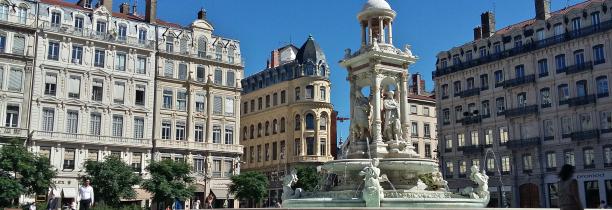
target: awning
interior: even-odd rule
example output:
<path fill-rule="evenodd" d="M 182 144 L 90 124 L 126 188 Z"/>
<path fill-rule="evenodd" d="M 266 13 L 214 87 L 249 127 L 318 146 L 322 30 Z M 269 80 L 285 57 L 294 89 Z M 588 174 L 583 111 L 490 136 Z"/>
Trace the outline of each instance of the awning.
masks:
<path fill-rule="evenodd" d="M 77 196 L 77 189 L 75 188 L 63 188 L 62 191 L 62 197 L 65 198 L 76 198 Z"/>
<path fill-rule="evenodd" d="M 233 195 L 231 194 L 228 195 L 228 190 L 226 189 L 211 189 L 212 193 L 215 195 L 216 199 L 229 199 L 233 199 Z M 229 198 L 228 197 L 229 195 Z"/>
<path fill-rule="evenodd" d="M 200 184 L 196 184 L 195 187 L 194 193 L 195 192 L 202 192 L 202 193 L 206 191 L 206 187 L 204 185 Z"/>
<path fill-rule="evenodd" d="M 144 189 L 136 188 L 138 189 L 134 189 L 135 193 L 136 194 L 134 198 L 130 199 L 119 199 L 122 201 L 132 201 L 147 200 L 151 200 L 153 196 L 152 195 L 151 193 Z"/>

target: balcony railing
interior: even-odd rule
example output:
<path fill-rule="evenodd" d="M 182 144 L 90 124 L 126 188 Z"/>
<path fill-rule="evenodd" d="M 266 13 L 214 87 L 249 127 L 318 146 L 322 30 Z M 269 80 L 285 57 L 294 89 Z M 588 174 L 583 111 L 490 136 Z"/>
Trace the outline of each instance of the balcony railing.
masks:
<path fill-rule="evenodd" d="M 504 111 L 504 114 L 506 118 L 516 117 L 529 115 L 538 113 L 538 105 L 528 105 L 530 106 L 526 106 L 510 109 L 508 109 Z"/>
<path fill-rule="evenodd" d="M 609 96 L 609 92 L 601 92 L 603 93 L 598 93 L 597 95 L 597 99 L 598 98 L 608 97 Z"/>
<path fill-rule="evenodd" d="M 174 49 L 169 51 L 167 49 L 163 48 L 159 48 L 158 51 L 162 53 L 172 54 L 177 55 L 185 56 L 193 58 L 198 59 L 206 60 L 216 62 L 227 64 L 229 65 L 242 66 L 245 64 L 243 62 L 245 58 L 239 57 L 241 59 L 219 59 L 210 55 L 206 55 L 202 56 L 202 54 L 198 54 L 197 52 L 185 51 L 178 51 Z M 221 56 L 224 57 L 226 56 Z"/>
<path fill-rule="evenodd" d="M 593 139 L 597 139 L 600 137 L 600 133 L 598 129 L 593 129 L 595 130 L 590 130 L 574 132 L 570 135 L 572 141 L 580 141 Z"/>
<path fill-rule="evenodd" d="M 504 88 L 507 88 L 519 86 L 525 84 L 534 83 L 536 78 L 534 73 L 526 76 L 514 78 L 515 79 L 506 80 L 503 85 Z"/>
<path fill-rule="evenodd" d="M 464 117 L 462 121 L 462 125 L 467 125 L 480 123 L 482 121 L 482 117 L 480 116 L 471 116 L 469 117 Z"/>
<path fill-rule="evenodd" d="M 581 96 L 569 99 L 568 102 L 568 103 L 570 107 L 574 106 L 578 106 L 591 104 L 596 103 L 596 100 L 597 96 L 593 94 L 591 95 Z"/>
<path fill-rule="evenodd" d="M 27 137 L 28 135 L 28 130 L 23 128 L 13 127 L 0 127 L 0 136 L 3 137 Z"/>
<path fill-rule="evenodd" d="M 141 139 L 124 137 L 108 136 L 91 135 L 87 134 L 69 133 L 57 132 L 41 131 L 37 131 L 34 135 L 35 138 L 42 139 L 46 139 L 58 141 L 74 142 L 79 143 L 89 143 L 108 144 L 129 145 L 133 145 L 152 146 L 150 139 Z"/>
<path fill-rule="evenodd" d="M 519 149 L 526 148 L 539 145 L 541 144 L 540 139 L 540 137 L 534 137 L 532 138 L 512 140 L 511 140 L 505 143 L 505 146 L 510 149 Z"/>
<path fill-rule="evenodd" d="M 23 26 L 28 27 L 34 29 L 36 25 L 36 21 L 34 16 L 32 16 L 26 15 L 25 17 L 17 15 L 10 14 L 6 14 L 4 15 L 0 15 L 0 24 L 12 25 L 14 26 L 25 27 Z"/>
<path fill-rule="evenodd" d="M 438 77 L 461 71 L 466 69 L 496 61 L 521 54 L 530 52 L 548 47 L 557 44 L 566 42 L 574 39 L 591 35 L 597 33 L 607 31 L 612 28 L 612 20 L 608 20 L 597 25 L 593 25 L 582 28 L 577 31 L 572 31 L 545 39 L 528 43 L 520 47 L 506 50 L 498 53 L 492 54 L 467 62 L 463 62 L 457 65 L 449 66 L 444 68 L 440 68 L 433 72 L 432 77 Z"/>
<path fill-rule="evenodd" d="M 154 49 L 155 45 L 155 41 L 145 40 L 140 40 L 134 37 L 121 37 L 114 33 L 99 32 L 97 31 L 85 28 L 77 28 L 73 26 L 67 25 L 60 25 L 52 24 L 46 21 L 42 21 L 41 28 L 44 30 L 63 34 L 91 39 L 122 44 L 149 49 Z"/>
<path fill-rule="evenodd" d="M 561 73 L 565 72 L 567 75 L 579 73 L 585 71 L 592 70 L 593 68 L 593 62 L 589 61 L 587 62 L 581 63 L 566 67 L 567 68 L 559 69 L 558 68 L 557 73 Z"/>
<path fill-rule="evenodd" d="M 458 151 L 462 151 L 464 155 L 465 154 L 482 154 L 484 151 L 484 145 L 471 145 L 467 146 L 463 146 L 458 148 Z"/>
<path fill-rule="evenodd" d="M 332 158 L 334 157 L 321 156 L 310 155 L 306 156 L 298 156 L 293 158 L 294 161 L 299 162 L 326 162 L 334 159 Z"/>
<path fill-rule="evenodd" d="M 459 95 L 461 98 L 472 97 L 470 96 L 480 95 L 480 93 L 481 89 L 479 88 L 473 88 L 471 89 L 470 89 L 460 92 Z"/>
<path fill-rule="evenodd" d="M 222 144 L 203 142 L 184 141 L 170 140 L 156 140 L 156 147 L 163 148 L 167 148 L 180 149 L 189 150 L 212 151 L 218 151 L 230 153 L 242 153 L 242 146 L 233 144 Z"/>

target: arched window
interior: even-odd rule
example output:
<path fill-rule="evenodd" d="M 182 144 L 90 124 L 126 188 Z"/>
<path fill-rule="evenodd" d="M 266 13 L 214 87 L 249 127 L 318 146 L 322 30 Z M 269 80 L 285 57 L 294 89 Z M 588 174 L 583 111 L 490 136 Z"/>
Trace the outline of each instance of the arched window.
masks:
<path fill-rule="evenodd" d="M 323 86 L 321 86 L 320 89 L 320 97 L 322 101 L 325 101 L 326 99 L 326 88 Z"/>
<path fill-rule="evenodd" d="M 307 114 L 305 119 L 306 121 L 306 129 L 309 130 L 313 130 L 315 126 L 314 117 L 314 115 L 310 113 L 308 114 Z"/>
<path fill-rule="evenodd" d="M 278 121 L 275 119 L 274 118 L 272 125 L 272 132 L 273 134 L 277 134 L 278 130 Z"/>
<path fill-rule="evenodd" d="M 217 44 L 215 48 L 216 60 L 222 60 L 222 52 L 223 46 L 221 44 Z"/>
<path fill-rule="evenodd" d="M 253 139 L 254 137 L 255 130 L 254 129 L 254 125 L 251 125 L 250 128 L 250 139 Z"/>
<path fill-rule="evenodd" d="M 265 136 L 269 136 L 270 125 L 269 121 L 266 121 L 265 124 Z"/>
<path fill-rule="evenodd" d="M 601 76 L 596 78 L 597 88 L 597 94 L 598 98 L 605 97 L 609 96 L 609 86 L 607 78 L 607 76 Z"/>
<path fill-rule="evenodd" d="M 327 113 L 323 112 L 325 113 L 322 113 L 320 120 L 319 127 L 320 130 L 326 130 L 327 128 L 327 124 L 328 118 Z"/>
<path fill-rule="evenodd" d="M 296 101 L 300 100 L 300 93 L 301 95 L 300 91 L 300 87 L 296 87 L 295 90 L 295 99 Z"/>
<path fill-rule="evenodd" d="M 313 99 L 314 93 L 314 87 L 313 85 L 310 85 L 306 86 L 306 88 L 305 93 L 306 91 L 305 99 Z"/>
<path fill-rule="evenodd" d="M 247 139 L 248 131 L 246 125 L 244 128 L 243 126 L 242 139 L 245 140 Z"/>
<path fill-rule="evenodd" d="M 314 75 L 315 73 L 315 67 L 314 65 L 309 63 L 310 64 L 306 64 L 304 68 L 305 68 L 305 74 L 308 75 Z"/>
<path fill-rule="evenodd" d="M 326 77 L 327 75 L 327 70 L 325 65 L 323 64 L 324 65 L 320 65 L 319 70 L 320 68 L 320 76 Z"/>
<path fill-rule="evenodd" d="M 283 133 L 285 132 L 285 127 L 286 125 L 285 118 L 281 118 L 280 123 L 280 132 Z"/>
<path fill-rule="evenodd" d="M 258 124 L 257 137 L 261 137 L 262 133 L 262 128 L 263 130 L 262 125 L 261 123 Z"/>
<path fill-rule="evenodd" d="M 230 63 L 234 63 L 234 60 L 235 56 L 234 58 L 235 50 L 235 46 L 234 48 L 233 46 L 229 48 L 228 51 L 228 62 Z"/>
<path fill-rule="evenodd" d="M 188 54 L 189 52 L 189 48 L 188 50 L 189 46 L 188 47 L 189 43 L 189 40 L 187 36 L 184 36 L 180 41 L 180 53 L 183 54 Z"/>
<path fill-rule="evenodd" d="M 204 36 L 203 36 L 198 39 L 198 56 L 202 58 L 206 57 L 207 47 L 207 42 L 208 42 L 206 37 Z"/>
<path fill-rule="evenodd" d="M 295 130 L 301 130 L 301 122 L 300 115 L 296 115 L 295 118 L 295 124 L 294 122 L 295 126 Z"/>

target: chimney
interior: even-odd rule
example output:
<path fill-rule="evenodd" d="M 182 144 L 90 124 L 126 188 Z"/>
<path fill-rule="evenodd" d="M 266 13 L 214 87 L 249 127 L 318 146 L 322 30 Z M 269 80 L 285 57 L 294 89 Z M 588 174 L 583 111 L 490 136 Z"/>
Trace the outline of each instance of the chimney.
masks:
<path fill-rule="evenodd" d="M 155 23 L 156 21 L 156 14 L 157 0 L 146 0 L 146 11 L 145 20 L 150 23 Z"/>
<path fill-rule="evenodd" d="M 198 19 L 202 20 L 206 20 L 206 10 L 205 10 L 202 8 L 198 13 Z"/>
<path fill-rule="evenodd" d="M 134 1 L 134 5 L 132 5 L 132 9 L 131 14 L 135 16 L 137 16 L 137 5 L 138 1 L 136 1 L 138 0 Z"/>
<path fill-rule="evenodd" d="M 280 58 L 279 51 L 277 50 L 275 50 L 271 52 L 271 67 L 274 68 L 279 66 L 280 64 Z"/>
<path fill-rule="evenodd" d="M 130 10 L 130 6 L 129 3 L 124 2 L 124 3 L 121 4 L 119 10 L 121 14 L 126 14 L 126 15 L 130 13 L 129 8 Z"/>
<path fill-rule="evenodd" d="M 550 7 L 551 5 L 550 0 L 535 0 L 536 18 L 538 20 L 545 20 L 549 18 L 550 16 Z"/>
<path fill-rule="evenodd" d="M 266 69 L 271 68 L 270 61 L 271 60 L 267 60 Z"/>
<path fill-rule="evenodd" d="M 415 95 L 422 95 L 424 89 L 425 83 L 425 82 L 421 77 L 420 73 L 415 73 L 417 74 L 413 74 L 411 80 L 412 85 L 411 90 L 412 88 L 411 92 Z"/>
<path fill-rule="evenodd" d="M 473 29 L 474 31 L 474 40 L 478 40 L 482 38 L 482 27 L 480 26 L 478 26 Z"/>
<path fill-rule="evenodd" d="M 107 10 L 112 13 L 113 9 L 112 10 L 113 1 L 111 0 L 101 0 L 101 5 L 105 7 L 106 7 Z"/>
<path fill-rule="evenodd" d="M 486 12 L 481 14 L 481 20 L 482 34 L 482 38 L 487 38 L 491 36 L 495 31 L 495 16 L 493 12 L 489 11 Z"/>

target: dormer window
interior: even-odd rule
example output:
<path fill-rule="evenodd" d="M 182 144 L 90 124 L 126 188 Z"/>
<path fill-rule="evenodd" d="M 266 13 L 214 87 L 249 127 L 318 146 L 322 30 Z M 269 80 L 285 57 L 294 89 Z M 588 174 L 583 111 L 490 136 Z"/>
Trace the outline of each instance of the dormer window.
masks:
<path fill-rule="evenodd" d="M 97 35 L 102 35 L 106 33 L 107 29 L 107 23 L 103 21 L 98 21 L 96 25 L 96 31 Z"/>
<path fill-rule="evenodd" d="M 520 36 L 515 36 L 514 39 L 514 47 L 517 48 L 522 47 L 523 43 L 522 45 L 522 36 L 518 35 Z"/>
<path fill-rule="evenodd" d="M 454 55 L 453 58 L 453 65 L 457 65 L 460 64 L 461 60 L 460 61 L 459 55 Z"/>
<path fill-rule="evenodd" d="M 466 61 L 470 61 L 474 58 L 473 57 L 471 49 L 470 51 L 467 51 L 465 55 L 466 59 Z"/>
<path fill-rule="evenodd" d="M 576 18 L 572 19 L 572 27 L 573 35 L 575 35 L 575 36 L 580 34 L 581 24 L 581 18 L 577 17 L 579 18 Z"/>
<path fill-rule="evenodd" d="M 215 49 L 216 53 L 215 51 L 216 55 L 216 60 L 220 61 L 221 59 L 222 61 L 222 48 L 221 44 L 218 44 Z"/>
<path fill-rule="evenodd" d="M 591 14 L 591 20 L 592 24 L 595 29 L 599 29 L 600 25 L 600 19 L 599 12 L 594 12 L 592 13 Z"/>
<path fill-rule="evenodd" d="M 61 26 L 61 13 L 56 11 L 55 11 L 51 13 L 51 26 L 53 27 L 57 27 Z"/>
<path fill-rule="evenodd" d="M 230 63 L 234 63 L 234 57 L 235 49 L 234 47 L 230 47 L 228 50 L 228 62 Z"/>
<path fill-rule="evenodd" d="M 8 19 L 9 6 L 5 4 L 0 4 L 0 20 L 7 21 L 5 20 L 9 20 Z"/>
<path fill-rule="evenodd" d="M 442 60 L 441 64 L 442 62 L 441 66 L 442 64 L 442 68 L 447 68 L 447 64 L 448 66 L 447 61 L 446 59 L 442 59 Z"/>
<path fill-rule="evenodd" d="M 171 36 L 167 36 L 166 41 L 166 51 L 168 52 L 172 52 L 175 50 L 173 49 L 174 43 L 174 38 Z"/>
<path fill-rule="evenodd" d="M 84 18 L 79 16 L 80 17 L 75 17 L 74 27 L 77 31 L 81 31 L 83 30 L 84 22 Z"/>
<path fill-rule="evenodd" d="M 545 38 L 545 32 L 543 28 L 539 29 L 536 32 L 537 41 L 538 40 L 544 40 Z"/>
<path fill-rule="evenodd" d="M 26 24 L 27 18 L 27 8 L 21 7 L 20 6 L 17 10 L 18 17 L 19 21 L 19 23 L 24 24 Z"/>
<path fill-rule="evenodd" d="M 501 46 L 500 42 L 496 42 L 495 44 L 494 42 L 494 53 L 496 54 L 501 52 Z"/>
<path fill-rule="evenodd" d="M 487 54 L 486 46 L 485 48 L 484 46 L 479 48 L 479 53 L 481 58 L 486 56 Z"/>
<path fill-rule="evenodd" d="M 138 38 L 140 44 L 145 44 L 147 39 L 147 30 L 145 29 L 139 29 L 138 36 L 139 40 Z"/>
<path fill-rule="evenodd" d="M 124 41 L 126 40 L 127 32 L 127 26 L 123 24 L 121 24 L 120 26 L 119 24 L 118 31 L 118 38 L 119 40 Z"/>
<path fill-rule="evenodd" d="M 92 8 L 91 1 L 92 0 L 83 0 L 83 7 L 86 8 Z"/>

